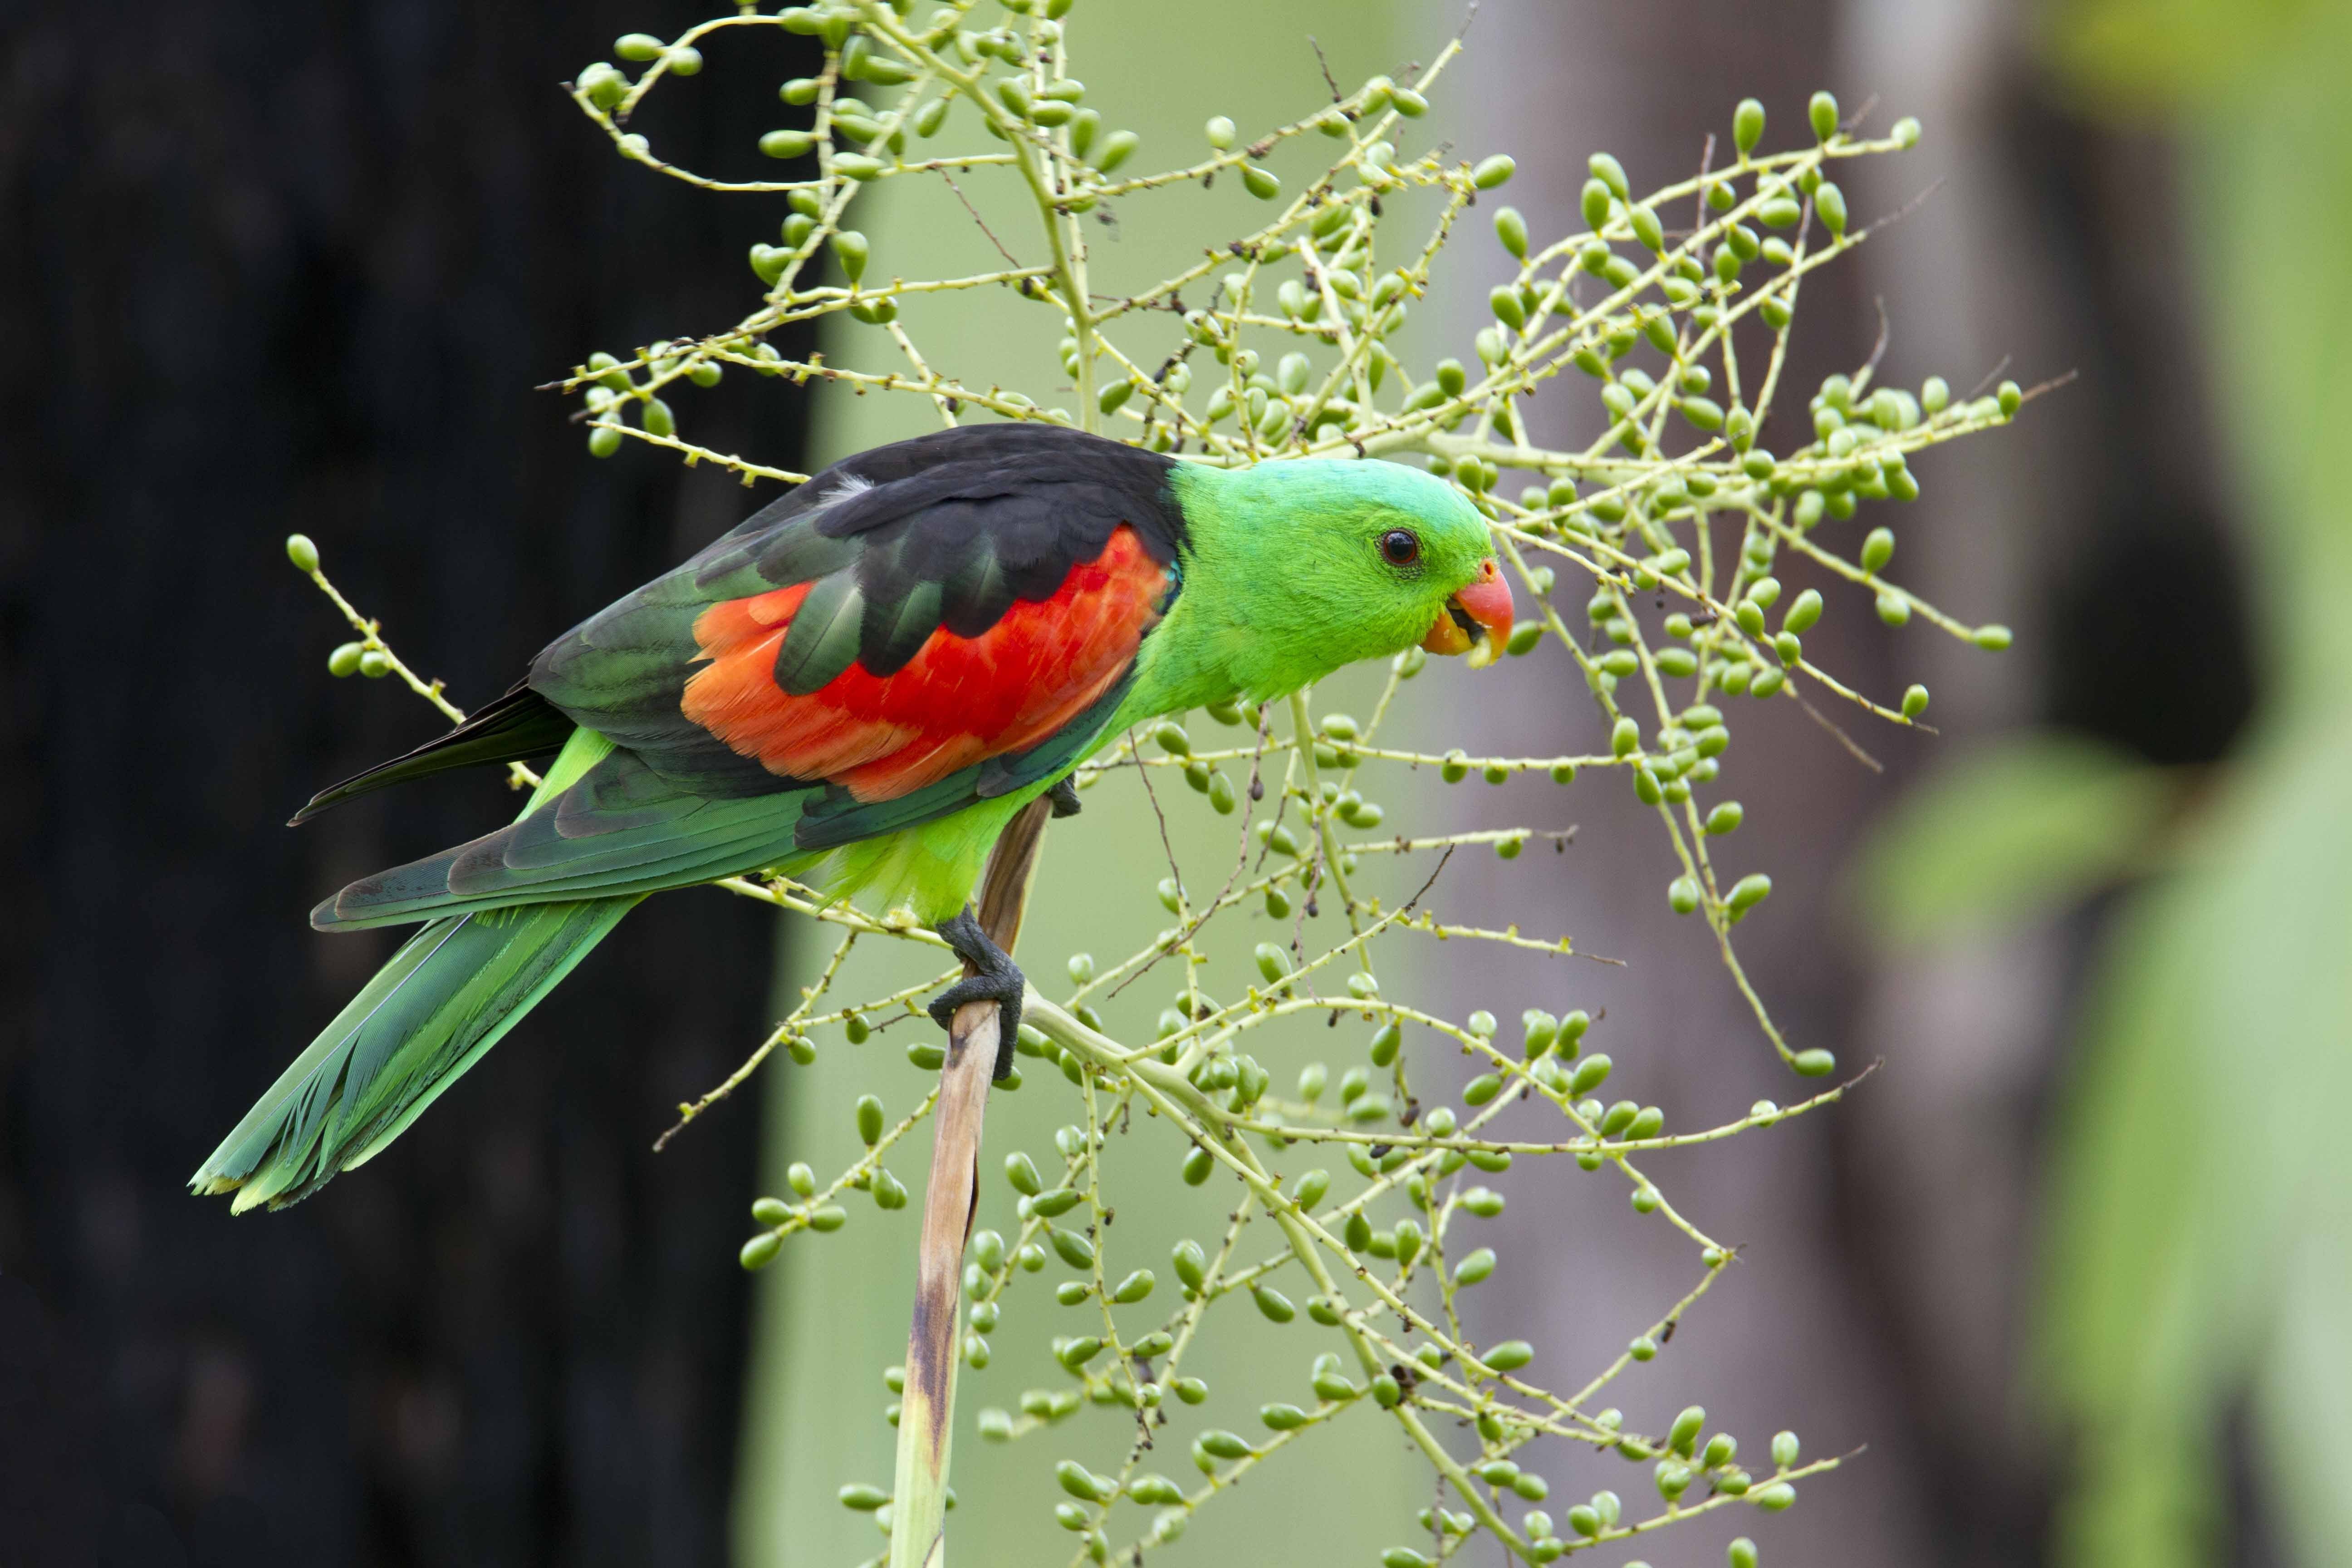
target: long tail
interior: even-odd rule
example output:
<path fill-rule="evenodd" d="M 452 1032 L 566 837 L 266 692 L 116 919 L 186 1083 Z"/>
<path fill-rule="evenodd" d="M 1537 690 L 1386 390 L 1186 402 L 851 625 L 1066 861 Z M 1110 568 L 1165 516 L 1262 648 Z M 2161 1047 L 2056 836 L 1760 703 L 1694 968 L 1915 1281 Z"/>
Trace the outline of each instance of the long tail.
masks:
<path fill-rule="evenodd" d="M 266 1093 L 190 1181 L 197 1194 L 233 1194 L 236 1213 L 267 1203 L 273 1210 L 299 1201 L 379 1152 L 551 989 L 639 901 L 635 895 L 471 911 L 432 921 L 413 936 Z"/>

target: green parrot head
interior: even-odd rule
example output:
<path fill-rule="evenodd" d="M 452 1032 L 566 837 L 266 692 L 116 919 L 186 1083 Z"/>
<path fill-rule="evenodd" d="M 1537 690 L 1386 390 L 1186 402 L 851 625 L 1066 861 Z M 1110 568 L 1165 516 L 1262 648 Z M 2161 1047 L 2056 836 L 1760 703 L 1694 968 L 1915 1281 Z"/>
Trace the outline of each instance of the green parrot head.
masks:
<path fill-rule="evenodd" d="M 1441 654 L 1468 653 L 1472 668 L 1492 662 L 1511 635 L 1512 599 L 1496 562 L 1487 521 L 1459 492 L 1425 472 L 1379 460 L 1298 459 L 1232 471 L 1183 464 L 1171 480 L 1186 522 L 1185 585 L 1178 613 L 1202 616 L 1235 689 L 1258 699 L 1295 690 L 1360 659 L 1389 657 L 1418 645 Z"/>

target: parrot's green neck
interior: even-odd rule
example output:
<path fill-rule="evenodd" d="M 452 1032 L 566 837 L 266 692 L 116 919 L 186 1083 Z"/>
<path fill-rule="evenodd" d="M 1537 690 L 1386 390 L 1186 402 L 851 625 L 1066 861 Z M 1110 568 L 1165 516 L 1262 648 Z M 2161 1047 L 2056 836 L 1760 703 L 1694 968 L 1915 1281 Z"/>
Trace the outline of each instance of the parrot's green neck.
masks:
<path fill-rule="evenodd" d="M 1360 614 L 1343 622 L 1315 608 L 1332 597 L 1309 592 L 1318 579 L 1343 585 L 1349 577 L 1331 548 L 1300 552 L 1301 530 L 1283 523 L 1307 513 L 1338 520 L 1361 517 L 1368 538 L 1384 520 L 1414 516 L 1429 477 L 1383 462 L 1307 459 L 1230 470 L 1186 462 L 1173 470 L 1169 483 L 1185 520 L 1181 588 L 1164 619 L 1142 645 L 1133 689 L 1112 729 L 1150 717 L 1238 698 L 1265 700 L 1300 689 L 1360 659 L 1389 656 L 1421 640 L 1436 609 L 1406 598 L 1381 605 L 1364 595 L 1344 595 Z"/>

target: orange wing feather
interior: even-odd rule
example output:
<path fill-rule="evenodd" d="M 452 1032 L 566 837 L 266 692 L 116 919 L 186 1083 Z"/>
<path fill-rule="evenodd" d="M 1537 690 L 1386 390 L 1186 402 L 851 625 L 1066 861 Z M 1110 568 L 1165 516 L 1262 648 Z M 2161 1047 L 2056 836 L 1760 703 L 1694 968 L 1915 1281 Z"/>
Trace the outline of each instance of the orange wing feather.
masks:
<path fill-rule="evenodd" d="M 712 605 L 694 624 L 699 658 L 709 661 L 686 685 L 681 709 L 687 717 L 779 776 L 840 783 L 860 802 L 895 799 L 981 761 L 1035 745 L 1087 709 L 1124 673 L 1157 617 L 1169 579 L 1129 526 L 1121 524 L 1099 556 L 1072 566 L 1056 594 L 1043 601 L 1014 603 L 987 632 L 967 639 L 939 627 L 902 669 L 878 678 L 856 661 L 824 687 L 805 696 L 791 696 L 776 685 L 772 672 L 778 647 L 811 586 L 805 583 Z"/>

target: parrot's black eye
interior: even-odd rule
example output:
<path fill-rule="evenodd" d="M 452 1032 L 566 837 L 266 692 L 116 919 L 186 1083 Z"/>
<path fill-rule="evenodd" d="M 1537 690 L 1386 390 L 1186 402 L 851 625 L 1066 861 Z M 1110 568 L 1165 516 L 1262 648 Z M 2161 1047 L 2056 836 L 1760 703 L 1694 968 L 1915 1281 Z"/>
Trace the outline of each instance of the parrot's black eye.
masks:
<path fill-rule="evenodd" d="M 1417 535 L 1409 530 L 1397 529 L 1384 532 L 1380 541 L 1380 547 L 1386 562 L 1401 567 L 1413 564 L 1420 558 L 1421 545 Z"/>

